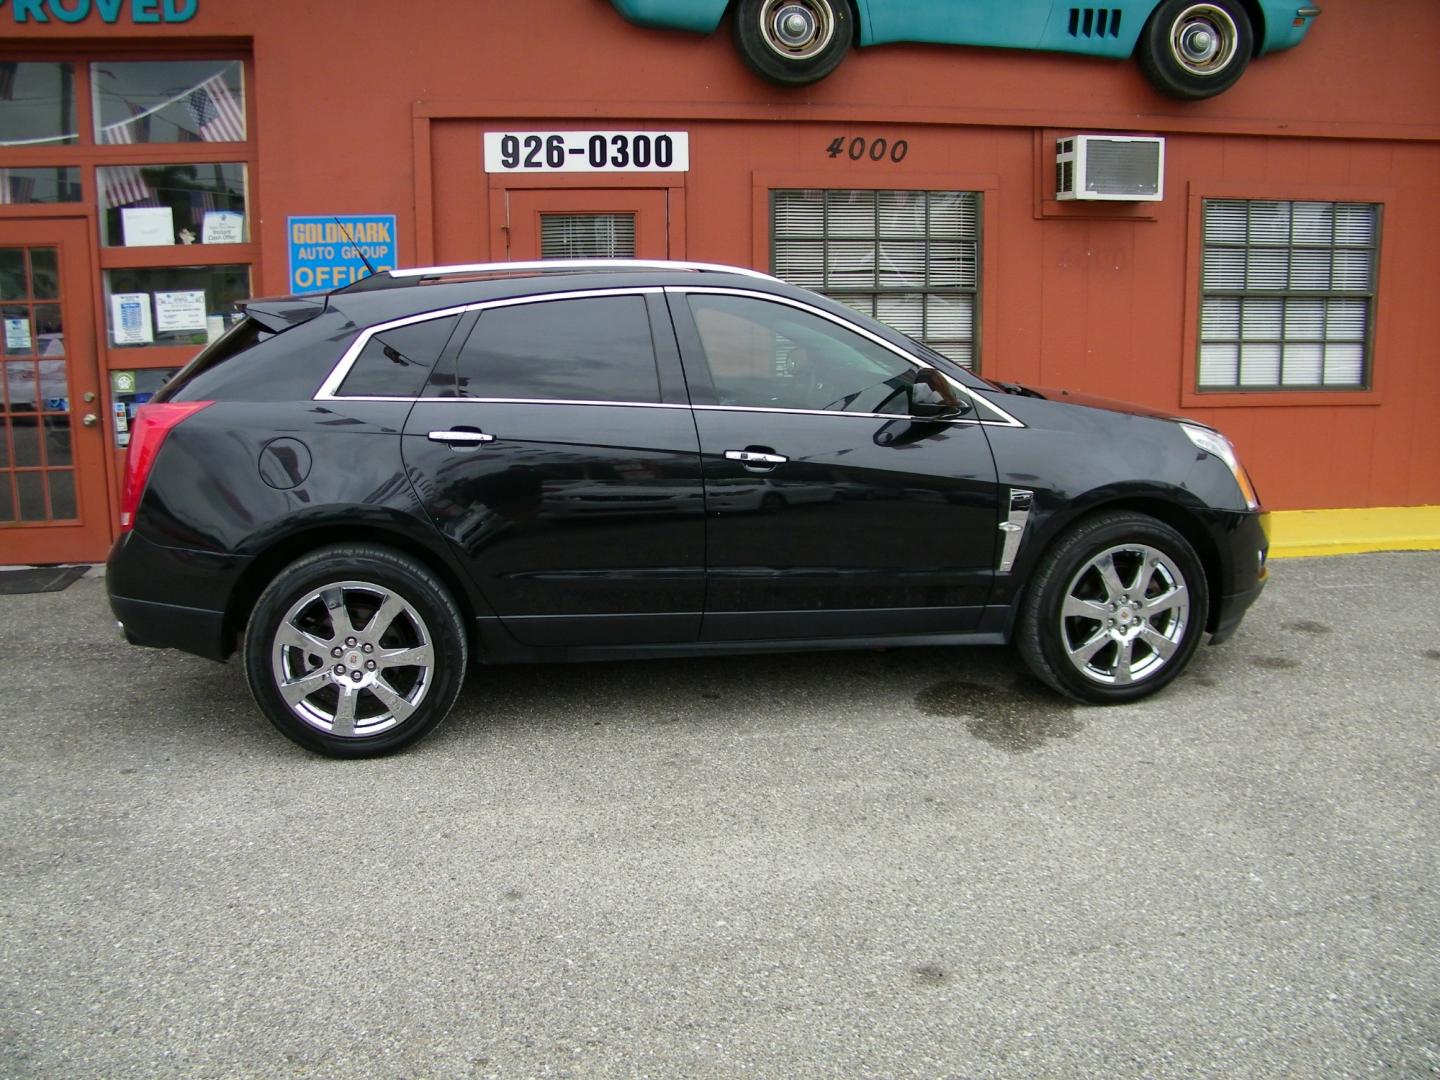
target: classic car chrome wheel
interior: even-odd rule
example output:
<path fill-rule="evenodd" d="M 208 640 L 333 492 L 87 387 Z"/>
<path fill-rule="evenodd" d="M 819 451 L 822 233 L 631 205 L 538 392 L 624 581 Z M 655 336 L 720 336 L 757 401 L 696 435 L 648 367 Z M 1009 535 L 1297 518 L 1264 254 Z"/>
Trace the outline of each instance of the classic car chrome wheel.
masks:
<path fill-rule="evenodd" d="M 1186 99 L 1212 97 L 1233 85 L 1245 70 L 1253 50 L 1253 33 L 1250 20 L 1239 0 L 1214 0 L 1198 3 L 1187 0 L 1167 0 L 1154 11 L 1137 44 L 1137 54 L 1143 72 L 1157 89 L 1170 96 Z"/>
<path fill-rule="evenodd" d="M 1192 4 L 1174 21 L 1170 34 L 1170 54 L 1177 64 L 1191 74 L 1206 77 L 1222 72 L 1234 59 L 1238 41 L 1238 31 L 1234 21 L 1224 9 L 1213 3 Z"/>
<path fill-rule="evenodd" d="M 278 729 L 302 746 L 334 756 L 368 756 L 394 750 L 420 736 L 444 718 L 459 691 L 466 660 L 463 620 L 444 585 L 424 565 L 398 552 L 368 545 L 345 545 L 318 550 L 283 569 L 259 597 L 246 630 L 244 648 L 247 677 L 258 704 Z"/>
<path fill-rule="evenodd" d="M 1040 558 L 1022 605 L 1015 639 L 1024 659 L 1038 677 L 1068 697 L 1094 703 L 1117 703 L 1141 698 L 1167 685 L 1187 665 L 1204 633 L 1209 591 L 1203 566 L 1192 545 L 1175 528 L 1143 514 L 1114 510 L 1088 518 L 1065 535 Z"/>
<path fill-rule="evenodd" d="M 813 82 L 830 73 L 848 53 L 853 36 L 852 16 L 847 0 L 737 0 L 733 16 L 736 45 L 747 66 L 767 80 L 784 85 L 798 85 Z"/>
<path fill-rule="evenodd" d="M 811 0 L 765 0 L 761 14 L 761 35 L 766 45 L 778 55 L 787 60 L 809 60 L 821 53 L 834 37 L 835 21 L 830 4 Z"/>

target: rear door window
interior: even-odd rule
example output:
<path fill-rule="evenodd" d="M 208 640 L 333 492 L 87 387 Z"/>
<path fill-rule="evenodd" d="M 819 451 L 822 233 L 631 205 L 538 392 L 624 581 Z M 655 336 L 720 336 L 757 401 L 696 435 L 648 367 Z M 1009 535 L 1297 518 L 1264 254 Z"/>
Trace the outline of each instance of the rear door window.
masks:
<path fill-rule="evenodd" d="M 639 294 L 550 300 L 486 309 L 458 355 L 454 389 L 432 384 L 429 394 L 503 400 L 652 403 L 661 401 L 656 355 L 645 299 Z"/>

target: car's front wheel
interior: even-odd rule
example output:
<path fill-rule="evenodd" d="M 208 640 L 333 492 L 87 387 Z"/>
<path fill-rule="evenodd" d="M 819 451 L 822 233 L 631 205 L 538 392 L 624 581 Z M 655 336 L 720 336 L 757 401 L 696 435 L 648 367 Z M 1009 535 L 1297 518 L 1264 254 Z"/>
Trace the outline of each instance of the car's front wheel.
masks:
<path fill-rule="evenodd" d="M 853 22 L 848 0 L 739 0 L 734 10 L 734 34 L 737 48 L 743 60 L 755 73 L 772 82 L 784 85 L 801 85 L 817 81 L 832 72 L 846 56 L 853 39 Z"/>
<path fill-rule="evenodd" d="M 333 757 L 367 757 L 394 751 L 425 734 L 448 714 L 461 688 L 467 659 L 463 619 L 447 589 L 426 567 L 410 557 L 387 548 L 357 544 L 326 547 L 301 558 L 281 571 L 259 597 L 245 632 L 244 655 L 247 679 L 258 705 L 279 731 L 303 747 Z"/>
<path fill-rule="evenodd" d="M 1202 3 L 1191 0 L 1167 0 L 1157 8 L 1143 30 L 1138 45 L 1138 62 L 1149 81 L 1162 93 L 1181 99 L 1204 99 L 1230 88 L 1242 75 L 1253 53 L 1253 32 L 1248 15 L 1239 0 L 1211 0 Z"/>
<path fill-rule="evenodd" d="M 1179 532 L 1154 518 L 1131 512 L 1110 512 L 1086 520 L 1065 536 L 1042 558 L 1022 605 L 1016 639 L 1023 658 L 1038 677 L 1070 698 L 1097 704 L 1128 702 L 1154 693 L 1172 681 L 1189 662 L 1203 635 L 1208 611 L 1208 587 L 1203 568 L 1192 546 Z"/>

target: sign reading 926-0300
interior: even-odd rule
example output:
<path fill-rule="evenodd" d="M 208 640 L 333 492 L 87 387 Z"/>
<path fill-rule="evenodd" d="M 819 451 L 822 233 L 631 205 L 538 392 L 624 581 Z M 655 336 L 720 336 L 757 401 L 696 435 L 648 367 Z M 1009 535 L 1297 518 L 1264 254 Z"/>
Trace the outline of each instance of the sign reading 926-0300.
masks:
<path fill-rule="evenodd" d="M 629 172 L 685 172 L 689 169 L 688 132 L 642 131 L 531 131 L 527 132 L 485 132 L 484 137 L 485 170 L 491 173 Z"/>

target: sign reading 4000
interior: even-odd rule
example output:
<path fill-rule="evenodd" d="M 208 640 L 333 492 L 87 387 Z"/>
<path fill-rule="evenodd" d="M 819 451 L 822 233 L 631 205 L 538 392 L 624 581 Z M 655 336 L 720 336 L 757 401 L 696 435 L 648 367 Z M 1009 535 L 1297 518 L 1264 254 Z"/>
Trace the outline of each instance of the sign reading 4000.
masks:
<path fill-rule="evenodd" d="M 534 131 L 530 132 L 487 132 L 484 136 L 485 170 L 490 173 L 630 172 L 684 172 L 689 170 L 688 132 L 626 131 Z"/>

